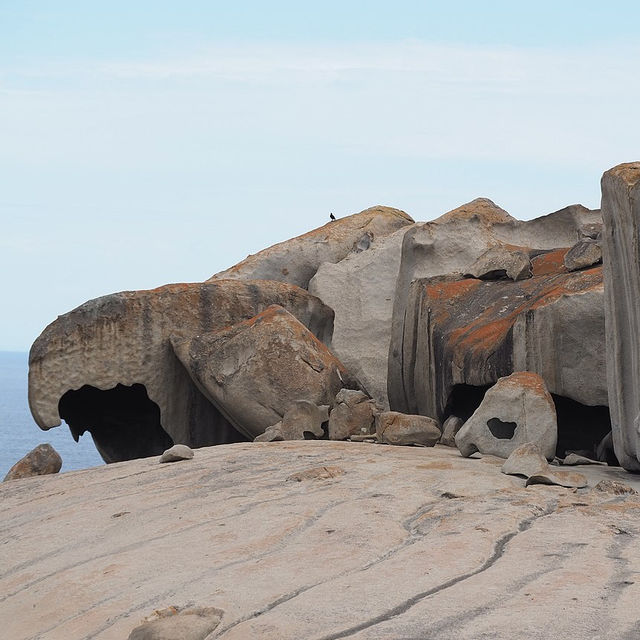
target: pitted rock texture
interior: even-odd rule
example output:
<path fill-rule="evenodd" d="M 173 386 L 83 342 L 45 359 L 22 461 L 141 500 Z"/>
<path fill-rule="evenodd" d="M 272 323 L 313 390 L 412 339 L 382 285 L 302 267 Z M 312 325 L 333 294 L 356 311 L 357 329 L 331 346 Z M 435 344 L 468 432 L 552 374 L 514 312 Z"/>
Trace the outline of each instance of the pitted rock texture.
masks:
<path fill-rule="evenodd" d="M 564 249 L 537 256 L 532 260 L 533 277 L 518 282 L 504 281 L 486 282 L 452 276 L 419 279 L 410 285 L 401 334 L 395 347 L 402 357 L 390 361 L 390 374 L 412 412 L 444 418 L 455 385 L 486 386 L 516 371 L 531 371 L 541 375 L 550 391 L 587 405 L 606 405 L 608 401 L 605 372 L 603 288 L 602 267 L 570 273 L 563 267 Z"/>
<path fill-rule="evenodd" d="M 620 165 L 606 172 L 602 178 L 602 199 L 603 225 L 602 242 L 605 286 L 606 345 L 608 386 L 615 453 L 622 466 L 633 471 L 640 471 L 640 306 L 640 245 L 638 240 L 640 236 L 640 162 Z"/>
<path fill-rule="evenodd" d="M 46 443 L 37 446 L 12 466 L 4 477 L 4 481 L 24 478 L 36 475 L 45 475 L 58 473 L 62 466 L 62 458 L 58 453 L 50 444 Z"/>
<path fill-rule="evenodd" d="M 463 456 L 469 456 L 477 452 L 508 458 L 520 446 L 527 443 L 534 443 L 546 459 L 551 460 L 555 457 L 557 438 L 557 426 L 555 405 L 541 377 L 536 374 L 528 372 L 518 372 L 506 377 L 502 378 L 488 391 L 479 407 L 458 432 L 455 437 L 456 445 Z"/>
<path fill-rule="evenodd" d="M 416 318 L 411 308 L 412 282 L 419 279 L 462 273 L 488 249 L 499 244 L 514 245 L 528 249 L 531 256 L 542 252 L 575 245 L 579 229 L 589 224 L 597 224 L 601 219 L 600 212 L 576 204 L 551 214 L 529 221 L 518 221 L 488 199 L 480 198 L 464 205 L 430 222 L 412 225 L 404 235 L 393 309 L 392 332 L 389 355 L 388 384 L 389 402 L 393 410 L 434 415 L 428 411 L 418 410 L 420 390 L 417 397 L 413 385 L 403 378 L 403 373 L 412 367 L 413 352 L 421 347 L 411 342 L 410 325 Z M 563 253 L 555 270 L 562 266 Z M 515 284 L 520 286 L 529 281 L 525 280 Z M 541 264 L 536 271 L 541 275 Z M 507 291 L 503 295 L 509 296 L 511 292 Z M 530 352 L 535 356 L 535 348 Z"/>
<path fill-rule="evenodd" d="M 68 391 L 81 391 L 66 403 L 70 415 L 65 418 L 76 438 L 87 429 L 91 431 L 99 451 L 107 462 L 142 456 L 159 455 L 176 441 L 196 447 L 244 439 L 198 389 L 174 353 L 170 341 L 171 337 L 186 338 L 218 329 L 252 317 L 274 304 L 284 307 L 321 340 L 330 342 L 334 313 L 319 300 L 298 287 L 278 282 L 220 280 L 212 283 L 169 285 L 152 290 L 118 293 L 93 300 L 60 317 L 44 330 L 31 349 L 29 375 L 29 404 L 35 420 L 43 430 L 60 424 L 59 402 Z M 109 389 L 111 393 L 106 403 L 117 415 L 117 399 L 126 397 L 126 402 L 131 404 L 130 396 L 136 394 L 157 407 L 155 441 L 145 433 L 142 442 L 136 443 L 136 417 L 128 407 L 123 407 L 124 419 L 110 415 L 107 422 L 92 409 Z"/>
<path fill-rule="evenodd" d="M 225 279 L 261 279 L 282 281 L 306 288 L 322 263 L 337 263 L 350 255 L 367 251 L 375 241 L 413 222 L 409 215 L 400 210 L 382 206 L 375 206 L 356 214 L 333 221 L 300 236 L 275 245 L 248 257 L 236 265 L 213 276 L 210 280 Z"/>
<path fill-rule="evenodd" d="M 640 497 L 632 494 L 589 490 L 603 479 L 640 488 L 640 479 L 617 468 L 582 467 L 590 488 L 575 490 L 537 485 L 524 488 L 525 480 L 499 473 L 502 462 L 493 458 L 469 459 L 449 448 L 386 447 L 344 442 L 310 441 L 269 444 L 243 443 L 200 449 L 189 464 L 160 465 L 153 458 L 1 484 L 0 575 L 0 617 L 4 639 L 123 640 L 153 611 L 175 606 L 215 608 L 224 613 L 210 640 L 356 638 L 360 640 L 412 638 L 447 640 L 570 638 L 632 639 L 636 634 L 640 563 Z"/>
<path fill-rule="evenodd" d="M 329 405 L 342 386 L 358 386 L 343 366 L 322 342 L 297 319 L 280 306 L 274 305 L 254 317 L 214 332 L 204 333 L 193 338 L 172 340 L 174 350 L 198 387 L 238 431 L 253 439 L 281 420 L 289 406 L 300 399 L 317 405 Z"/>

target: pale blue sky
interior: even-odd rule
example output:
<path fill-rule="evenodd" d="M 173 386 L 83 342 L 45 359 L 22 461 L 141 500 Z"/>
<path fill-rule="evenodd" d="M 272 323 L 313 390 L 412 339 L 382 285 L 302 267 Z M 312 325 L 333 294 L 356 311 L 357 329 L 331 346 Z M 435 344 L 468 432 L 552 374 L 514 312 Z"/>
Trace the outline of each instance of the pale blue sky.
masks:
<path fill-rule="evenodd" d="M 171 281 L 199 281 L 264 247 L 324 223 L 330 210 L 342 216 L 379 203 L 402 208 L 419 220 L 428 220 L 476 196 L 490 197 L 518 218 L 531 218 L 575 202 L 599 206 L 599 175 L 615 163 L 640 159 L 640 73 L 639 4 L 635 2 L 384 2 L 185 2 L 0 1 L 0 259 L 5 304 L 0 319 L 0 349 L 25 350 L 49 321 L 88 299 L 118 290 L 154 287 Z"/>

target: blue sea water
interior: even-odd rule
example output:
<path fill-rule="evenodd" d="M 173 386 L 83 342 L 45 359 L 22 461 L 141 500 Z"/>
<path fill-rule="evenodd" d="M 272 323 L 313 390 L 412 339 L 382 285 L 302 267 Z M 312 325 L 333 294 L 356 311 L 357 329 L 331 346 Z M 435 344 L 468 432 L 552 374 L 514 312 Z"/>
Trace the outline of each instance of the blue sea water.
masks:
<path fill-rule="evenodd" d="M 28 354 L 24 353 L 0 351 L 0 482 L 10 467 L 38 444 L 49 443 L 58 451 L 63 461 L 61 472 L 86 468 L 104 464 L 96 449 L 89 433 L 85 433 L 77 444 L 73 439 L 69 429 L 64 422 L 58 427 L 45 431 L 41 430 L 34 421 L 29 410 L 27 397 L 28 373 Z"/>

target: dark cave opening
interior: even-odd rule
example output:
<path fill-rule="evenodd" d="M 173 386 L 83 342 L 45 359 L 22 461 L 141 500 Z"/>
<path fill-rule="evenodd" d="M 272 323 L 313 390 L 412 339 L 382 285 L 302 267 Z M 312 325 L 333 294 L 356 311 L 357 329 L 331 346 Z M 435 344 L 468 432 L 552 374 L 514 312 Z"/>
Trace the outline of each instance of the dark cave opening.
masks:
<path fill-rule="evenodd" d="M 588 406 L 562 395 L 551 394 L 556 408 L 558 431 L 556 455 L 563 459 L 569 451 L 574 451 L 592 459 L 600 459 L 614 466 L 618 463 L 611 448 L 597 453 L 598 446 L 612 429 L 608 406 Z M 489 386 L 479 386 L 460 384 L 454 386 L 449 396 L 443 418 L 454 415 L 466 421 L 480 405 Z M 492 432 L 496 429 L 502 433 L 501 425 L 510 424 L 499 421 L 488 426 Z M 497 437 L 510 437 L 507 435 L 493 434 Z"/>
<path fill-rule="evenodd" d="M 90 432 L 97 449 L 105 461 L 114 462 L 158 455 L 175 443 L 161 426 L 159 407 L 148 396 L 145 386 L 139 383 L 127 386 L 118 383 L 113 389 L 101 390 L 89 385 L 85 385 L 79 389 L 66 392 L 59 401 L 58 408 L 60 416 L 69 426 L 75 440 L 86 431 Z"/>

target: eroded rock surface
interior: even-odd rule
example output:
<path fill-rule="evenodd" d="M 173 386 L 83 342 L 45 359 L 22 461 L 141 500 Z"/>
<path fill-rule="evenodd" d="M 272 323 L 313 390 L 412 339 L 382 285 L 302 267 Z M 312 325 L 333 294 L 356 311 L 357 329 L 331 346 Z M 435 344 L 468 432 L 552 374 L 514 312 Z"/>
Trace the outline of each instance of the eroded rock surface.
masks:
<path fill-rule="evenodd" d="M 275 245 L 248 257 L 236 265 L 213 276 L 210 280 L 225 279 L 256 279 L 275 280 L 285 282 L 306 288 L 322 263 L 337 263 L 351 254 L 367 251 L 375 241 L 413 222 L 410 216 L 401 210 L 380 206 L 375 206 L 356 214 L 335 220 L 302 235 Z"/>
<path fill-rule="evenodd" d="M 91 301 L 60 317 L 44 330 L 31 349 L 29 375 L 29 402 L 34 419 L 43 430 L 60 424 L 62 414 L 76 438 L 89 429 L 103 458 L 108 462 L 137 457 L 159 455 L 176 441 L 195 447 L 245 439 L 198 389 L 172 349 L 170 338 L 191 338 L 251 318 L 273 304 L 278 304 L 290 312 L 320 340 L 330 342 L 334 313 L 319 300 L 298 287 L 278 282 L 220 280 L 212 283 L 167 285 L 154 290 L 117 293 Z"/>
<path fill-rule="evenodd" d="M 479 279 L 492 280 L 508 278 L 514 281 L 525 279 L 531 277 L 531 264 L 529 253 L 521 248 L 498 245 L 489 249 L 479 256 L 475 262 L 468 268 L 465 274 Z"/>
<path fill-rule="evenodd" d="M 480 198 L 464 205 L 430 222 L 413 225 L 404 233 L 400 268 L 396 284 L 389 358 L 388 387 L 390 405 L 392 409 L 409 413 L 435 414 L 420 405 L 423 390 L 413 384 L 415 353 L 423 348 L 415 331 L 415 324 L 419 319 L 415 311 L 415 289 L 411 282 L 424 278 L 461 274 L 488 249 L 499 244 L 513 245 L 527 249 L 533 258 L 538 253 L 574 245 L 580 229 L 590 224 L 597 224 L 601 219 L 600 212 L 575 205 L 530 221 L 518 221 L 488 199 Z M 533 265 L 534 275 L 540 275 L 551 266 L 557 272 L 562 266 L 563 253 Z M 518 300 L 516 290 L 505 290 L 502 294 L 512 307 Z M 487 286 L 525 286 L 531 280 L 524 280 L 517 283 L 483 283 Z M 536 347 L 526 350 L 530 358 L 537 358 Z M 537 369 L 518 363 L 518 368 Z M 449 310 L 455 314 L 454 300 Z M 506 375 L 516 369 L 511 369 L 498 375 Z M 603 315 L 600 310 L 600 324 Z"/>
<path fill-rule="evenodd" d="M 385 447 L 345 442 L 311 441 L 272 444 L 242 443 L 200 449 L 189 464 L 159 465 L 153 457 L 47 477 L 37 477 L 0 484 L 2 527 L 0 534 L 0 617 L 3 637 L 13 640 L 125 639 L 153 611 L 169 608 L 214 608 L 224 612 L 211 637 L 226 640 L 257 638 L 264 640 L 343 637 L 371 640 L 432 637 L 441 640 L 572 638 L 633 638 L 636 632 L 640 565 L 640 498 L 636 494 L 589 490 L 602 480 L 638 489 L 640 478 L 609 467 L 581 468 L 589 483 L 587 490 L 535 485 L 524 488 L 524 480 L 500 473 L 501 460 L 464 458 L 450 448 Z"/>
<path fill-rule="evenodd" d="M 255 438 L 255 442 L 265 442 L 293 440 L 319 439 L 325 436 L 323 425 L 329 420 L 329 405 L 318 406 L 306 400 L 299 400 L 290 404 L 286 410 L 281 421 L 268 427 L 263 434 L 259 435 Z"/>
<path fill-rule="evenodd" d="M 486 394 L 480 406 L 458 432 L 455 438 L 456 445 L 463 456 L 469 456 L 476 452 L 507 458 L 520 446 L 526 443 L 534 443 L 545 458 L 552 461 L 555 456 L 557 437 L 557 427 L 555 405 L 541 377 L 536 374 L 528 372 L 517 372 L 507 377 L 501 378 Z"/>
<path fill-rule="evenodd" d="M 280 421 L 291 404 L 299 400 L 305 400 L 316 405 L 329 405 L 343 386 L 357 386 L 341 363 L 318 338 L 291 314 L 281 307 L 274 305 L 252 318 L 217 331 L 202 334 L 193 338 L 172 340 L 176 354 L 196 384 L 237 430 L 252 439 L 262 434 L 270 426 Z"/>
<path fill-rule="evenodd" d="M 640 306 L 640 246 L 638 240 L 640 236 L 640 162 L 620 165 L 606 172 L 602 177 L 603 247 L 603 259 L 605 279 L 605 301 L 607 376 L 615 453 L 622 466 L 630 470 L 640 471 Z"/>

